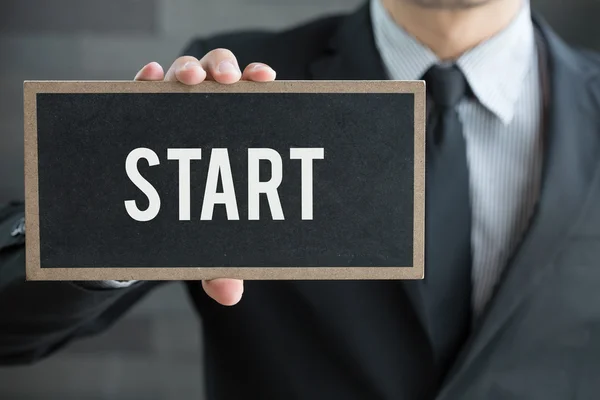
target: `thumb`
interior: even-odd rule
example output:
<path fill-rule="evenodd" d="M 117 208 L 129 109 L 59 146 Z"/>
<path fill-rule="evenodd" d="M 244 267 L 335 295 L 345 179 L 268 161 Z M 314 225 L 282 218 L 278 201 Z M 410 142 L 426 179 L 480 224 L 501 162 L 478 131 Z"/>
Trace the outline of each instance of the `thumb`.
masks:
<path fill-rule="evenodd" d="M 215 280 L 203 281 L 202 284 L 205 292 L 212 298 L 219 303 L 226 306 L 231 306 L 237 304 L 241 299 L 244 288 L 242 280 L 230 279 L 213 279 Z"/>

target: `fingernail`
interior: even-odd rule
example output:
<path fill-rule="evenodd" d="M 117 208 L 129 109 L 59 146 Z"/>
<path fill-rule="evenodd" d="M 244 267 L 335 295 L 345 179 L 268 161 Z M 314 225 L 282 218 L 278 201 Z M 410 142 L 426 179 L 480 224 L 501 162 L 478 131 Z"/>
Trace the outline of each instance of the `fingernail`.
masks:
<path fill-rule="evenodd" d="M 193 68 L 198 66 L 199 65 L 198 63 L 193 61 L 189 61 L 183 65 L 182 70 L 188 70 L 193 69 Z"/>
<path fill-rule="evenodd" d="M 259 64 L 255 65 L 252 69 L 253 70 L 260 70 L 266 69 L 270 68 L 263 64 Z"/>
<path fill-rule="evenodd" d="M 226 73 L 237 72 L 237 68 L 231 61 L 225 60 L 227 61 L 222 61 L 218 66 L 217 70 L 221 73 Z"/>

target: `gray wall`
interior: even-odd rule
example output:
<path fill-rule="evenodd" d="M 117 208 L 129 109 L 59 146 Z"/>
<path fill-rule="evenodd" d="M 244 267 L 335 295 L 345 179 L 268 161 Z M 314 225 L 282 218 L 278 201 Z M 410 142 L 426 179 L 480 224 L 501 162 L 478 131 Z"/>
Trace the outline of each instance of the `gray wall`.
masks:
<path fill-rule="evenodd" d="M 167 67 L 192 36 L 246 27 L 264 27 L 279 28 L 319 15 L 353 8 L 360 0 L 83 0 L 2 0 L 0 8 L 0 202 L 23 197 L 22 80 L 92 80 L 131 79 L 143 64 L 156 60 Z M 170 284 L 152 294 L 107 333 L 72 345 L 60 354 L 35 366 L 0 370 L 0 399 L 15 400 L 76 400 L 133 400 L 202 399 L 201 351 L 198 320 L 191 311 L 179 284 Z M 600 49 L 600 30 L 593 19 L 600 14 L 600 0 L 538 0 L 533 3 L 569 41 Z"/>

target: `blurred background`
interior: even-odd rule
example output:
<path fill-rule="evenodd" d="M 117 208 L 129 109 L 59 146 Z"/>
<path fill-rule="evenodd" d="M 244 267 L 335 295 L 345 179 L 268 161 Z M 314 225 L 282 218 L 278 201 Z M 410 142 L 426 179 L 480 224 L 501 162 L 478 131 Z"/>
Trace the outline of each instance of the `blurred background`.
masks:
<path fill-rule="evenodd" d="M 22 84 L 24 80 L 131 80 L 140 67 L 150 61 L 157 61 L 167 68 L 192 37 L 236 29 L 256 27 L 278 29 L 321 15 L 353 10 L 362 0 L 24 0 L 2 0 L 0 7 L 0 203 L 23 198 L 23 110 Z M 107 333 L 72 345 L 58 355 L 35 366 L 0 369 L 0 400 L 139 400 L 203 399 L 200 322 L 189 306 L 180 284 L 170 284 L 153 293 Z M 600 12 L 600 0 L 532 0 L 533 5 L 568 42 L 600 51 L 600 26 L 596 23 Z"/>

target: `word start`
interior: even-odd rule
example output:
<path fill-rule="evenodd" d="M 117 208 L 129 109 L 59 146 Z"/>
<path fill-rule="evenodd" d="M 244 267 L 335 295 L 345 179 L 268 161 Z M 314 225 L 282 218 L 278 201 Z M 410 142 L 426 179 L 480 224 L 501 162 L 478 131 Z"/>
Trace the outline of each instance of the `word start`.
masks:
<path fill-rule="evenodd" d="M 282 181 L 283 176 L 282 157 L 277 151 L 267 148 L 249 148 L 248 153 L 248 220 L 260 220 L 259 199 L 260 194 L 266 195 L 273 220 L 284 220 L 284 215 L 277 189 Z M 200 220 L 212 220 L 215 205 L 220 204 L 225 206 L 228 220 L 240 220 L 228 152 L 227 148 L 214 148 L 211 152 Z M 135 200 L 125 200 L 126 211 L 132 219 L 142 222 L 150 221 L 158 215 L 161 205 L 161 199 L 155 187 L 142 176 L 138 169 L 138 162 L 144 158 L 150 167 L 160 164 L 159 158 L 153 150 L 146 148 L 136 148 L 129 153 L 126 159 L 125 167 L 128 178 L 148 198 L 149 206 L 144 210 L 139 210 Z M 290 148 L 290 159 L 300 160 L 301 176 L 301 212 L 302 220 L 313 220 L 313 160 L 324 160 L 324 148 Z M 190 174 L 191 160 L 202 160 L 202 148 L 168 148 L 167 159 L 178 162 L 179 180 L 179 221 L 190 220 Z M 271 163 L 271 178 L 267 181 L 259 181 L 259 164 L 263 160 Z M 223 192 L 216 192 L 219 178 L 221 178 Z"/>

